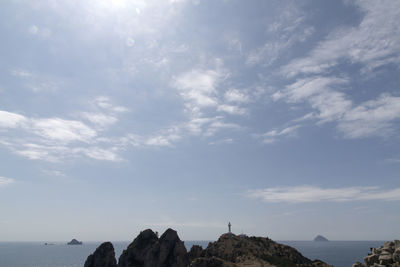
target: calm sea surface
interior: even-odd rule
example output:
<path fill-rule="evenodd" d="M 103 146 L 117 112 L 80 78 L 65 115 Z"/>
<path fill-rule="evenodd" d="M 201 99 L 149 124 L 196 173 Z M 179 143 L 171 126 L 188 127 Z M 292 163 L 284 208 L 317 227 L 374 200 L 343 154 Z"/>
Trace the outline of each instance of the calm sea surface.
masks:
<path fill-rule="evenodd" d="M 90 242 L 75 246 L 69 246 L 61 243 L 45 246 L 43 242 L 0 242 L 0 267 L 82 267 L 88 255 L 92 253 L 101 243 Z M 337 267 L 350 267 L 356 261 L 361 261 L 367 254 L 370 247 L 378 247 L 383 245 L 383 241 L 334 241 L 324 242 L 302 241 L 278 241 L 281 243 L 289 245 L 297 249 L 305 256 L 311 259 L 319 259 Z M 112 242 L 115 248 L 117 259 L 127 245 L 131 242 Z M 201 245 L 204 249 L 210 241 L 184 241 L 188 249 L 194 244 Z"/>

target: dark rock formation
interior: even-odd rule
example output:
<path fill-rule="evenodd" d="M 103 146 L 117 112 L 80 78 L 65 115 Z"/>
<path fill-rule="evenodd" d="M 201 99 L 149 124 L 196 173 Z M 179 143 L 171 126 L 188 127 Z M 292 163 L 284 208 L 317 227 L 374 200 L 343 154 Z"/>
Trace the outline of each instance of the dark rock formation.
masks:
<path fill-rule="evenodd" d="M 71 241 L 66 244 L 69 245 L 82 245 L 82 242 L 79 241 L 75 239 L 72 239 Z"/>
<path fill-rule="evenodd" d="M 186 248 L 183 243 L 179 238 L 176 231 L 169 229 L 160 237 L 158 242 L 152 246 L 151 250 L 147 253 L 147 260 L 145 266 L 151 267 L 154 266 L 161 267 L 165 266 L 176 267 L 185 267 L 189 265 L 189 262 Z"/>
<path fill-rule="evenodd" d="M 152 230 L 148 229 L 140 233 L 140 235 L 135 239 L 121 255 L 119 261 L 118 266 L 123 267 L 134 267 L 138 266 L 149 267 L 185 267 L 189 265 L 189 261 L 187 252 L 183 242 L 179 238 L 176 231 L 169 229 L 158 239 L 156 234 Z"/>
<path fill-rule="evenodd" d="M 371 248 L 368 256 L 364 258 L 364 264 L 357 262 L 352 267 L 378 266 L 393 267 L 400 267 L 400 240 L 396 240 L 393 242 L 385 242 L 384 245 L 378 248 Z"/>
<path fill-rule="evenodd" d="M 321 235 L 317 235 L 314 239 L 314 241 L 330 241 L 328 239 Z"/>
<path fill-rule="evenodd" d="M 158 240 L 157 235 L 150 229 L 141 232 L 121 255 L 119 259 L 118 266 L 121 267 L 128 267 L 145 266 L 145 262 L 146 260 L 147 254 L 152 247 Z"/>
<path fill-rule="evenodd" d="M 288 246 L 277 243 L 268 238 L 258 237 L 241 237 L 231 234 L 230 235 L 224 234 L 216 242 L 210 243 L 204 252 L 204 257 L 209 259 L 213 257 L 222 260 L 222 265 L 214 265 L 217 266 L 284 266 L 290 267 L 288 266 L 330 266 L 318 260 L 313 261 L 303 256 L 296 250 Z"/>
<path fill-rule="evenodd" d="M 121 255 L 118 263 L 118 267 L 226 267 L 316 267 L 329 267 L 329 265 L 318 260 L 313 261 L 303 256 L 296 250 L 288 246 L 277 243 L 268 238 L 258 237 L 237 236 L 231 233 L 222 235 L 216 242 L 210 242 L 206 249 L 194 245 L 188 253 L 183 243 L 179 238 L 176 231 L 169 229 L 159 238 L 152 230 L 148 229 L 139 234 L 135 239 Z M 96 250 L 94 254 L 89 256 L 84 267 L 94 267 L 115 266 L 114 250 L 111 243 L 104 243 Z"/>
<path fill-rule="evenodd" d="M 95 252 L 88 257 L 84 265 L 84 267 L 117 267 L 117 261 L 116 263 L 115 253 L 113 245 L 109 242 L 105 242 L 100 245 L 95 251 Z"/>
<path fill-rule="evenodd" d="M 203 250 L 201 246 L 197 245 L 193 245 L 189 252 L 188 253 L 189 261 L 192 261 L 197 258 L 202 257 L 204 253 L 203 254 Z"/>

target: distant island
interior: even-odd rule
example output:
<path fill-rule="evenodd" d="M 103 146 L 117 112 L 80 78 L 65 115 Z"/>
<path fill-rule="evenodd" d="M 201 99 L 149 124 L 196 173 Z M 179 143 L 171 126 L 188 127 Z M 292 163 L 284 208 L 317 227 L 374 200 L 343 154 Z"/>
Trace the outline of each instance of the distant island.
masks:
<path fill-rule="evenodd" d="M 328 239 L 321 235 L 317 235 L 314 239 L 314 241 L 330 241 Z"/>
<path fill-rule="evenodd" d="M 66 244 L 69 245 L 82 245 L 82 242 L 79 241 L 75 239 L 72 239 L 71 241 Z"/>

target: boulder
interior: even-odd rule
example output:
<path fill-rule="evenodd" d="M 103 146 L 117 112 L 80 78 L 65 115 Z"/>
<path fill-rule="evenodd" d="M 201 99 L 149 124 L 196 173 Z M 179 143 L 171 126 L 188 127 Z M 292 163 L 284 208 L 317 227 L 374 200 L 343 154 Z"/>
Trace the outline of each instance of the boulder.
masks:
<path fill-rule="evenodd" d="M 374 263 L 378 263 L 379 255 L 375 254 L 371 254 L 373 255 L 370 255 L 364 258 L 364 262 L 366 266 L 373 266 Z"/>
<path fill-rule="evenodd" d="M 400 240 L 394 240 L 394 245 L 395 243 L 394 247 L 395 245 L 395 250 L 399 249 L 400 247 Z"/>
<path fill-rule="evenodd" d="M 93 254 L 89 255 L 84 265 L 84 267 L 117 267 L 117 261 L 116 263 L 115 253 L 113 245 L 109 242 L 104 242 L 106 243 L 103 243 L 97 248 Z"/>
<path fill-rule="evenodd" d="M 382 265 L 389 265 L 393 262 L 392 257 L 392 255 L 388 253 L 382 253 L 379 257 L 379 263 Z"/>
<path fill-rule="evenodd" d="M 146 259 L 148 253 L 152 246 L 157 243 L 158 239 L 157 235 L 150 229 L 148 229 L 141 232 L 128 247 L 127 249 L 123 251 L 119 259 L 118 266 L 121 267 L 140 267 L 144 266 Z"/>
<path fill-rule="evenodd" d="M 365 265 L 359 262 L 357 262 L 353 264 L 352 267 L 365 267 Z"/>
<path fill-rule="evenodd" d="M 171 229 L 167 229 L 157 242 L 151 248 L 147 254 L 146 257 L 145 267 L 187 267 L 189 264 L 189 260 L 185 246 L 183 242 L 179 238 L 176 231 Z"/>
<path fill-rule="evenodd" d="M 397 248 L 393 254 L 392 256 L 393 260 L 393 262 L 395 262 L 400 263 L 400 248 Z"/>

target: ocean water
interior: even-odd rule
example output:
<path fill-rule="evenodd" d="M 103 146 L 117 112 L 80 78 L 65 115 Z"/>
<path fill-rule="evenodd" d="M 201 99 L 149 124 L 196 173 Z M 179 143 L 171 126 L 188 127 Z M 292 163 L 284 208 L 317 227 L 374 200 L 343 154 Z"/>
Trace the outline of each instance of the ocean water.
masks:
<path fill-rule="evenodd" d="M 44 246 L 44 242 L 0 242 L 0 267 L 82 267 L 86 259 L 100 244 L 100 242 L 87 242 L 82 245 L 70 246 L 60 242 L 53 245 Z M 305 256 L 311 259 L 319 259 L 337 267 L 351 267 L 354 262 L 358 261 L 362 261 L 369 251 L 369 247 L 378 247 L 383 245 L 383 241 L 334 241 L 324 242 L 302 241 L 278 241 L 279 243 L 286 244 L 295 248 Z M 113 242 L 116 253 L 117 259 L 130 242 Z M 210 241 L 184 241 L 188 251 L 193 244 L 201 245 L 204 249 Z"/>
<path fill-rule="evenodd" d="M 363 262 L 363 258 L 366 257 L 371 247 L 379 247 L 383 245 L 384 241 L 331 241 L 325 242 L 303 241 L 277 241 L 280 243 L 288 245 L 295 248 L 306 257 L 313 260 L 318 259 L 336 267 L 351 267 L 354 262 L 358 261 Z"/>

